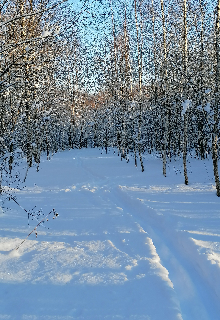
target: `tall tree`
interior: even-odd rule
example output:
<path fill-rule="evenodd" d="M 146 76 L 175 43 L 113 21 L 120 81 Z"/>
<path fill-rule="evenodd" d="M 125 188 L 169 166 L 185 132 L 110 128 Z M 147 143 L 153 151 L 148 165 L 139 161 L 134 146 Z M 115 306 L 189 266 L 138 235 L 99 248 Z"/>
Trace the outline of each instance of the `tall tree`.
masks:
<path fill-rule="evenodd" d="M 214 174 L 216 186 L 217 196 L 220 197 L 220 185 L 218 169 L 218 132 L 219 116 L 218 116 L 220 100 L 220 0 L 218 0 L 216 19 L 216 73 L 215 94 L 214 115 L 214 123 L 212 137 L 212 152 L 213 164 Z"/>

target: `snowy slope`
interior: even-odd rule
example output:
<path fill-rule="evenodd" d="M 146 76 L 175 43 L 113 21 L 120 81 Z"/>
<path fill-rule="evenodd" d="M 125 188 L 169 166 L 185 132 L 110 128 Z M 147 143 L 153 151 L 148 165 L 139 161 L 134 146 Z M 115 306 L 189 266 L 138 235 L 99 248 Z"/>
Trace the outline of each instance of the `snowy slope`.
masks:
<path fill-rule="evenodd" d="M 19 245 L 37 224 L 36 220 L 31 220 L 28 228 L 27 213 L 10 200 L 10 210 L 0 211 L 0 319 L 86 319 L 97 320 L 101 319 L 172 320 L 218 320 L 220 312 L 220 199 L 216 196 L 212 171 L 212 161 L 189 159 L 189 187 L 183 184 L 183 178 L 181 160 L 172 161 L 168 166 L 168 178 L 162 177 L 162 160 L 151 156 L 145 156 L 145 172 L 141 173 L 140 167 L 135 168 L 132 157 L 129 163 L 121 160 L 111 149 L 107 155 L 99 149 L 69 150 L 57 154 L 49 161 L 42 161 L 39 173 L 31 168 L 23 191 L 13 190 L 20 205 L 29 210 L 35 206 L 36 213 L 42 207 L 41 219 L 55 207 L 60 216 L 54 220 L 50 214 L 49 220 L 37 228 L 38 238 L 33 232 L 18 250 L 12 250 Z"/>

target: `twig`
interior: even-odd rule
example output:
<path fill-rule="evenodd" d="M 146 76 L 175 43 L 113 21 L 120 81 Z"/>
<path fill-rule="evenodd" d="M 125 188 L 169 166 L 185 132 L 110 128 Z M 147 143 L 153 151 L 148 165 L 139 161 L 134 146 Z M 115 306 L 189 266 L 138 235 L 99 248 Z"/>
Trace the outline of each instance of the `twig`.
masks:
<path fill-rule="evenodd" d="M 54 214 L 57 218 L 58 214 L 59 213 L 55 213 L 55 209 L 54 209 L 48 213 L 47 216 L 44 217 L 37 225 L 27 236 L 17 247 L 12 250 L 12 251 L 14 250 L 18 250 L 19 248 L 27 239 L 37 228 L 42 222 L 44 222 L 45 219 L 53 212 L 54 212 Z M 36 232 L 36 236 L 37 238 L 37 234 Z"/>

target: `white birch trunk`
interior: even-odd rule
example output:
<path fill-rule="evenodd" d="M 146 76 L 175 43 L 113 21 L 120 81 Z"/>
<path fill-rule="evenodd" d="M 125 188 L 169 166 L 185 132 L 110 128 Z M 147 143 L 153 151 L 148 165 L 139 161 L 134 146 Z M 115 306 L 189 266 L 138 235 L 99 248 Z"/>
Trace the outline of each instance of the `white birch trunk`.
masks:
<path fill-rule="evenodd" d="M 218 111 L 220 99 L 220 46 L 220 0 L 218 0 L 217 12 L 216 27 L 216 58 L 217 62 L 216 69 L 216 86 L 215 93 L 216 95 L 214 109 L 214 125 L 212 137 L 212 148 L 213 168 L 216 186 L 217 196 L 220 197 L 220 185 L 218 169 Z"/>
<path fill-rule="evenodd" d="M 127 24 L 126 9 L 126 5 L 125 7 L 125 17 L 124 28 L 124 32 L 125 50 L 125 54 L 126 72 L 126 77 L 129 78 L 130 86 L 130 91 L 129 93 L 132 98 L 133 87 L 132 72 L 130 60 L 130 53 L 129 42 L 127 28 Z"/>
<path fill-rule="evenodd" d="M 163 0 L 160 0 L 161 4 L 162 23 L 163 33 L 163 76 L 162 80 L 164 83 L 162 84 L 164 88 L 164 96 L 165 100 L 164 107 L 165 111 L 164 128 L 164 132 L 163 151 L 163 174 L 166 178 L 166 164 L 167 160 L 166 159 L 167 145 L 168 117 L 168 111 L 165 109 L 167 108 L 166 93 L 167 73 L 167 56 L 166 37 L 166 29 L 165 20 L 164 5 Z M 165 86 L 164 84 L 165 82 Z"/>
<path fill-rule="evenodd" d="M 187 39 L 187 0 L 184 0 L 183 5 L 183 24 L 184 30 L 183 34 L 184 40 L 184 50 L 183 54 L 184 58 L 184 93 L 184 101 L 187 97 L 186 96 L 187 76 L 187 44 L 188 46 Z M 183 146 L 183 160 L 184 174 L 185 184 L 188 185 L 187 165 L 187 161 L 186 163 L 187 157 L 187 151 L 188 131 L 188 117 L 186 112 L 184 115 L 184 127 Z"/>
<path fill-rule="evenodd" d="M 139 28 L 137 14 L 137 0 L 134 0 L 135 10 L 135 17 L 136 29 L 137 45 L 138 63 L 138 80 L 139 88 L 138 86 L 139 92 L 139 110 L 138 129 L 138 147 L 139 157 L 141 165 L 142 173 L 144 170 L 143 160 L 142 158 L 140 141 L 141 137 L 142 116 L 142 65 L 140 48 L 139 41 Z"/>

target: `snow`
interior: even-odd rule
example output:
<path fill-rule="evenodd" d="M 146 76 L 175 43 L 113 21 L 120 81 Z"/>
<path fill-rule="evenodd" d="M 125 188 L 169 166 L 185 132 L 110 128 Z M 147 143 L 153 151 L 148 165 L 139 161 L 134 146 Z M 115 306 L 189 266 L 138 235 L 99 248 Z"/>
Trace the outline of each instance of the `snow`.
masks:
<path fill-rule="evenodd" d="M 182 106 L 183 108 L 181 114 L 182 116 L 185 115 L 185 114 L 187 110 L 190 106 L 191 102 L 191 100 L 187 99 L 183 102 L 182 101 Z"/>
<path fill-rule="evenodd" d="M 51 36 L 52 32 L 47 29 L 44 29 L 41 36 L 42 38 L 46 37 Z"/>
<path fill-rule="evenodd" d="M 207 103 L 204 109 L 206 109 L 204 110 L 210 113 L 211 109 L 211 104 L 209 103 Z"/>
<path fill-rule="evenodd" d="M 216 195 L 212 170 L 212 160 L 198 160 L 193 157 L 188 157 L 189 186 L 185 186 L 181 158 L 167 164 L 167 178 L 162 176 L 162 160 L 152 155 L 144 156 L 145 170 L 142 174 L 140 166 L 135 168 L 133 158 L 130 154 L 130 162 L 122 161 L 111 148 L 107 155 L 100 149 L 80 149 L 60 152 L 54 155 L 50 161 L 42 160 L 39 172 L 31 167 L 25 182 L 26 187 L 20 191 L 14 184 L 13 194 L 21 206 L 20 208 L 12 201 L 8 202 L 9 209 L 0 210 L 0 319 L 73 319 L 102 320 L 107 319 L 146 320 L 219 320 L 220 303 L 220 200 Z M 40 220 L 54 208 L 60 214 L 55 220 L 51 217 L 37 228 L 37 239 L 34 232 L 20 245 L 27 236 L 37 225 L 36 219 L 31 220 L 28 228 L 27 213 L 21 207 L 31 212 L 40 212 Z M 4 191 L 10 190 L 5 186 Z"/>

